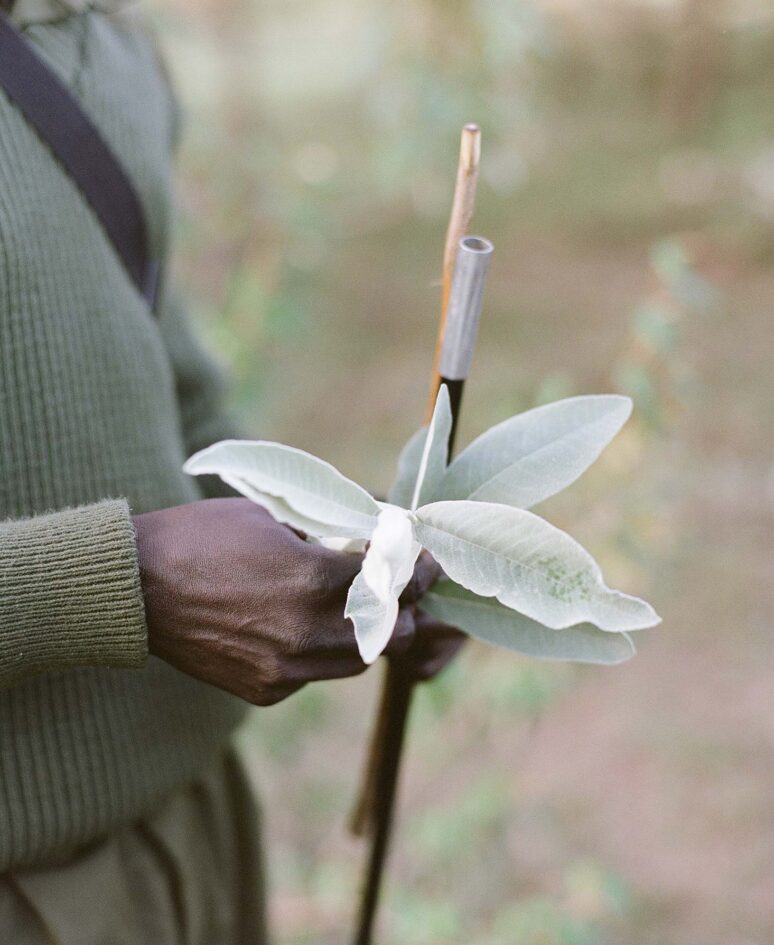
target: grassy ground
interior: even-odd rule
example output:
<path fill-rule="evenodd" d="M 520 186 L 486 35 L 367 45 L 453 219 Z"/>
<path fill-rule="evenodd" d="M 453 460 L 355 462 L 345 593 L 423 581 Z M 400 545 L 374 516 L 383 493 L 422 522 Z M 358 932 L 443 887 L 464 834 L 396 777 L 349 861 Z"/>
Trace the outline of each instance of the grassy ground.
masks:
<path fill-rule="evenodd" d="M 597 5 L 578 13 L 572 4 L 324 3 L 234 2 L 233 6 L 184 4 L 154 8 L 189 111 L 189 127 L 182 154 L 180 268 L 204 331 L 236 371 L 236 402 L 252 431 L 309 449 L 380 491 L 388 484 L 396 451 L 422 418 L 437 306 L 436 278 L 458 127 L 472 116 L 485 126 L 485 172 L 476 226 L 498 245 L 482 332 L 466 403 L 462 440 L 523 406 L 569 393 L 624 389 L 637 395 L 637 419 L 596 470 L 543 511 L 595 551 L 612 580 L 655 601 L 664 626 L 640 637 L 640 656 L 625 667 L 604 670 L 540 664 L 471 647 L 449 674 L 422 691 L 413 725 L 397 843 L 386 901 L 383 945 L 730 945 L 764 945 L 774 939 L 774 657 L 771 614 L 773 373 L 768 369 L 774 289 L 774 107 L 772 10 L 766 2 L 722 11 L 719 4 Z M 341 945 L 350 919 L 363 851 L 344 830 L 380 682 L 377 669 L 354 681 L 310 688 L 277 708 L 258 712 L 243 736 L 266 800 L 278 942 Z"/>

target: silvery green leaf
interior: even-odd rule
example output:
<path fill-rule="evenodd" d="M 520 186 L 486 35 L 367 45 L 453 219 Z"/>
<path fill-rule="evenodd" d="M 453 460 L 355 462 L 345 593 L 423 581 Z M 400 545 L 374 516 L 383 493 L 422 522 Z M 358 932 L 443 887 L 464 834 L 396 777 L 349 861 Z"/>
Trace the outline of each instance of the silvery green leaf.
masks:
<path fill-rule="evenodd" d="M 553 629 L 560 629 L 588 621 L 606 631 L 628 631 L 652 626 L 660 622 L 657 614 L 645 601 L 608 588 L 595 561 L 573 538 L 532 513 L 504 505 L 467 501 L 444 501 L 423 507 L 416 511 L 415 534 L 453 581 L 483 597 L 495 597 L 503 604 Z"/>
<path fill-rule="evenodd" d="M 448 467 L 441 487 L 443 499 L 460 499 L 507 504 L 520 508 L 529 508 L 570 485 L 591 465 L 624 424 L 631 412 L 631 399 L 618 395 L 595 395 L 570 398 L 536 408 L 515 416 L 491 428 L 470 444 Z"/>
<path fill-rule="evenodd" d="M 186 462 L 184 470 L 192 475 L 213 474 L 228 478 L 230 484 L 246 494 L 248 490 L 282 499 L 290 509 L 307 520 L 333 527 L 330 533 L 340 537 L 354 537 L 369 538 L 376 524 L 380 506 L 364 489 L 344 476 L 330 464 L 301 450 L 272 442 L 227 440 L 215 444 L 197 453 Z"/>
<path fill-rule="evenodd" d="M 283 499 L 260 492 L 241 480 L 224 474 L 221 477 L 225 483 L 255 503 L 266 509 L 276 520 L 308 535 L 326 542 L 346 543 L 358 541 L 362 543 L 365 539 L 340 538 L 340 529 L 314 520 L 295 512 Z M 337 545 L 333 550 L 349 550 Z"/>
<path fill-rule="evenodd" d="M 487 643 L 513 650 L 535 658 L 612 665 L 625 662 L 637 652 L 628 634 L 605 632 L 588 623 L 576 625 L 565 629 L 551 629 L 501 604 L 492 597 L 481 597 L 450 581 L 438 582 L 421 600 L 421 609 L 443 622 L 456 627 Z"/>
<path fill-rule="evenodd" d="M 410 508 L 414 510 L 420 505 L 426 504 L 442 497 L 439 490 L 447 465 L 449 449 L 449 440 L 453 421 L 448 388 L 444 383 L 439 389 L 431 421 L 428 427 L 412 496 Z"/>
<path fill-rule="evenodd" d="M 424 426 L 414 433 L 403 448 L 398 461 L 398 469 L 396 479 L 389 491 L 388 496 L 389 502 L 402 508 L 410 508 L 427 436 L 427 426 Z"/>
<path fill-rule="evenodd" d="M 399 508 L 387 507 L 381 513 L 361 570 L 355 578 L 348 594 L 344 615 L 352 620 L 361 657 L 368 664 L 373 663 L 386 647 L 392 635 L 398 615 L 399 598 L 412 576 L 415 563 L 421 549 L 414 538 L 411 520 L 405 512 Z"/>

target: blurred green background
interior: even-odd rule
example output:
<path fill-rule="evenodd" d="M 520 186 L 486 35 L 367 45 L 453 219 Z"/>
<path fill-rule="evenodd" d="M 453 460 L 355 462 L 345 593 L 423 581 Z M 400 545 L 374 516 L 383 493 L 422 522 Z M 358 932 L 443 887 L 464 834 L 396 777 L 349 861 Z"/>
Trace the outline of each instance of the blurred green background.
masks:
<path fill-rule="evenodd" d="M 399 447 L 423 419 L 438 310 L 440 260 L 461 124 L 474 119 L 483 126 L 483 167 L 475 229 L 497 244 L 480 340 L 466 398 L 461 441 L 522 408 L 573 393 L 624 391 L 635 397 L 637 415 L 585 479 L 541 510 L 594 551 L 614 585 L 650 598 L 665 618 L 662 627 L 639 635 L 640 656 L 622 668 L 598 669 L 540 663 L 471 646 L 452 671 L 421 692 L 413 725 L 381 945 L 766 945 L 774 940 L 774 669 L 772 610 L 774 371 L 770 369 L 774 287 L 774 3 L 742 0 L 146 0 L 144 12 L 158 30 L 188 115 L 180 158 L 178 268 L 202 331 L 234 373 L 234 401 L 249 433 L 307 448 L 378 492 L 387 488 Z M 342 945 L 351 922 L 364 849 L 345 832 L 381 676 L 377 668 L 358 680 L 313 687 L 274 709 L 258 711 L 243 736 L 267 803 L 273 914 L 279 944 Z"/>

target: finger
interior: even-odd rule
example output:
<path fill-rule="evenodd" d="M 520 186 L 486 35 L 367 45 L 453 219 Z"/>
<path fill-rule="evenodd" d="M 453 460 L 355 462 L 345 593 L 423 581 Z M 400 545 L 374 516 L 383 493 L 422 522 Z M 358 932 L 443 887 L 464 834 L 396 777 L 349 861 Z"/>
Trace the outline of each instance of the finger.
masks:
<path fill-rule="evenodd" d="M 407 603 L 415 603 L 423 596 L 441 575 L 441 568 L 427 551 L 423 550 L 418 558 L 412 578 L 401 596 L 401 601 Z"/>
<path fill-rule="evenodd" d="M 415 639 L 416 633 L 413 608 L 405 607 L 400 610 L 392 636 L 384 651 L 385 655 L 400 657 L 410 651 Z"/>
<path fill-rule="evenodd" d="M 319 680 L 330 680 L 354 677 L 360 675 L 369 668 L 363 661 L 358 652 L 354 653 L 330 655 L 321 659 L 315 668 L 317 674 L 315 678 Z"/>
<path fill-rule="evenodd" d="M 253 689 L 244 693 L 243 697 L 247 701 L 256 706 L 267 707 L 277 704 L 299 691 L 307 683 L 303 682 L 299 682 L 283 686 L 275 686 Z"/>
<path fill-rule="evenodd" d="M 401 660 L 406 664 L 406 669 L 416 681 L 429 680 L 443 670 L 457 655 L 467 639 L 466 635 L 457 629 L 441 623 L 429 615 L 419 612 L 415 617 L 416 635 L 414 644 Z"/>
<path fill-rule="evenodd" d="M 420 654 L 413 665 L 414 678 L 418 681 L 427 681 L 434 678 L 446 668 L 457 656 L 459 652 L 465 644 L 467 638 L 463 635 L 442 641 L 434 641 L 427 651 Z"/>
<path fill-rule="evenodd" d="M 417 608 L 415 620 L 417 640 L 416 645 L 429 645 L 434 641 L 460 637 L 465 638 L 465 634 L 457 628 L 445 623 Z"/>

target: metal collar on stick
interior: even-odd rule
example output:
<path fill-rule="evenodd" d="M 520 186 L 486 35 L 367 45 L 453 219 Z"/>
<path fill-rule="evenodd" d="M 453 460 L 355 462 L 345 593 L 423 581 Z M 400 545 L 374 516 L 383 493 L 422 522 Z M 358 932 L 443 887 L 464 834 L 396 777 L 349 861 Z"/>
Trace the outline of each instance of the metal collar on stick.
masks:
<path fill-rule="evenodd" d="M 477 336 L 486 279 L 494 248 L 491 242 L 483 237 L 467 236 L 460 240 L 446 323 L 445 334 L 440 357 L 438 386 L 446 384 L 449 390 L 453 422 L 449 444 L 450 459 L 455 440 L 464 384 L 470 369 Z"/>

